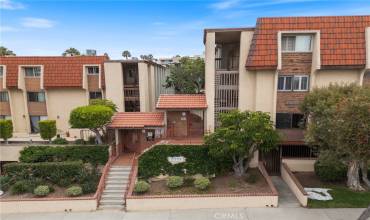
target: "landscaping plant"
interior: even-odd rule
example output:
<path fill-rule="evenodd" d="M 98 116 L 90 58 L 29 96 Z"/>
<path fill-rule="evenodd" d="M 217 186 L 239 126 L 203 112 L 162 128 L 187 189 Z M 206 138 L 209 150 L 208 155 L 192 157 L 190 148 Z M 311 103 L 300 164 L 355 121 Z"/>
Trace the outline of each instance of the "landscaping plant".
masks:
<path fill-rule="evenodd" d="M 63 144 L 68 144 L 68 141 L 64 138 L 56 138 L 50 143 L 54 144 L 56 144 L 63 145 L 61 144 L 65 145 Z"/>
<path fill-rule="evenodd" d="M 347 174 L 347 186 L 351 189 L 357 191 L 365 190 L 361 183 L 359 172 L 361 171 L 362 175 L 362 181 L 370 188 L 370 182 L 367 177 L 367 164 L 370 157 L 370 146 L 369 142 L 370 126 L 370 87 L 363 87 L 352 84 L 350 85 L 330 85 L 329 87 L 316 89 L 306 95 L 301 107 L 301 109 L 310 120 L 309 121 L 305 139 L 310 145 L 318 147 L 319 151 L 327 150 L 340 156 L 340 159 L 348 165 Z"/>
<path fill-rule="evenodd" d="M 209 187 L 211 183 L 209 179 L 205 177 L 199 177 L 195 179 L 194 182 L 194 187 L 200 190 L 205 190 Z"/>
<path fill-rule="evenodd" d="M 91 105 L 85 106 L 75 108 L 71 111 L 70 116 L 69 122 L 73 128 L 87 128 L 94 132 L 96 137 L 97 144 L 102 144 L 102 132 L 104 135 L 106 125 L 109 123 L 114 112 L 113 112 L 112 108 L 106 106 L 100 105 Z"/>
<path fill-rule="evenodd" d="M 49 186 L 47 185 L 40 185 L 38 186 L 34 189 L 33 194 L 39 197 L 43 197 L 47 196 L 50 192 Z"/>
<path fill-rule="evenodd" d="M 167 187 L 172 188 L 177 188 L 183 186 L 184 182 L 184 178 L 180 176 L 170 176 L 167 180 L 167 184 L 166 182 Z"/>
<path fill-rule="evenodd" d="M 22 180 L 15 182 L 10 188 L 11 195 L 12 194 L 23 194 L 32 191 L 32 186 L 29 181 L 23 180 Z"/>
<path fill-rule="evenodd" d="M 248 168 L 255 151 L 267 152 L 276 148 L 279 140 L 279 136 L 270 118 L 269 114 L 261 112 L 252 112 L 248 111 L 242 112 L 235 110 L 228 113 L 224 113 L 220 114 L 220 126 L 216 128 L 215 132 L 205 136 L 205 143 L 210 149 L 210 154 L 214 157 L 223 157 L 227 156 L 233 159 L 233 168 L 235 175 L 239 177 L 243 176 Z"/>
<path fill-rule="evenodd" d="M 147 192 L 150 188 L 150 184 L 145 181 L 141 180 L 140 180 L 135 184 L 134 191 L 136 193 L 143 193 Z"/>
<path fill-rule="evenodd" d="M 96 105 L 105 106 L 111 108 L 113 112 L 117 112 L 117 108 L 116 104 L 114 104 L 111 100 L 105 99 L 92 99 L 89 101 L 89 105 Z"/>
<path fill-rule="evenodd" d="M 0 138 L 4 139 L 6 144 L 8 144 L 8 139 L 12 137 L 13 133 L 13 125 L 11 120 L 0 120 Z"/>
<path fill-rule="evenodd" d="M 49 143 L 51 143 L 51 139 L 57 134 L 56 121 L 54 120 L 41 120 L 43 121 L 39 121 L 39 125 L 40 135 L 42 139 L 49 140 Z"/>
<path fill-rule="evenodd" d="M 317 161 L 315 162 L 314 167 L 315 174 L 323 181 L 330 182 L 342 181 L 346 179 L 346 173 L 347 167 L 345 163 L 340 160 L 340 158 L 335 152 L 327 151 L 321 151 L 321 152 Z"/>
<path fill-rule="evenodd" d="M 69 187 L 68 190 L 67 188 L 65 192 L 67 196 L 72 197 L 76 197 L 82 195 L 83 192 L 81 187 L 79 186 L 71 186 L 73 187 Z"/>
<path fill-rule="evenodd" d="M 7 191 L 11 184 L 11 178 L 7 175 L 4 175 L 0 176 L 0 190 L 5 191 Z"/>

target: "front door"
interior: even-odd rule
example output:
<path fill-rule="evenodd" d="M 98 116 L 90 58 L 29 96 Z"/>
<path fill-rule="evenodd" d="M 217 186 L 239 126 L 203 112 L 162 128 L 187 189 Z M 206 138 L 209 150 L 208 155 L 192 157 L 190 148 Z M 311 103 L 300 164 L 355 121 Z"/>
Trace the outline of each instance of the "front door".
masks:
<path fill-rule="evenodd" d="M 270 176 L 271 175 L 280 175 L 281 157 L 281 149 L 279 146 L 279 148 L 265 153 L 261 152 L 259 154 L 259 160 L 262 161 L 265 166 L 266 169 Z"/>
<path fill-rule="evenodd" d="M 187 137 L 188 135 L 188 116 L 189 112 L 187 111 L 170 111 L 168 112 L 167 113 L 167 124 L 168 128 L 167 135 L 170 137 Z"/>

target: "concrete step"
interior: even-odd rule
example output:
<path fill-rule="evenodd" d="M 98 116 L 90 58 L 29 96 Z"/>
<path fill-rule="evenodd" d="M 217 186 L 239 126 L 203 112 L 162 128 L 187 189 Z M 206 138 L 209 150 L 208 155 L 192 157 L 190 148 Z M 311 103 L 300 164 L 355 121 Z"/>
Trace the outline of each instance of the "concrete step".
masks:
<path fill-rule="evenodd" d="M 122 176 L 118 175 L 108 175 L 107 179 L 109 180 L 110 179 L 127 179 L 130 178 L 126 175 L 124 176 L 123 174 Z"/>
<path fill-rule="evenodd" d="M 109 209 L 123 209 L 124 207 L 124 205 L 99 205 L 98 209 L 100 210 Z"/>
<path fill-rule="evenodd" d="M 112 193 L 124 195 L 122 194 L 126 192 L 126 188 L 124 189 L 117 190 L 113 189 L 109 189 L 111 190 L 105 189 L 103 192 L 103 194 L 107 193 L 108 194 Z"/>
<path fill-rule="evenodd" d="M 131 167 L 111 167 L 110 170 L 113 171 L 130 171 L 131 169 Z"/>
<path fill-rule="evenodd" d="M 101 205 L 124 205 L 124 201 L 123 199 L 119 200 L 105 199 L 101 199 L 100 202 Z"/>
<path fill-rule="evenodd" d="M 106 185 L 115 184 L 113 185 L 119 184 L 123 185 L 121 184 L 127 184 L 128 183 L 128 179 L 123 179 L 121 180 L 108 180 L 106 181 Z"/>
<path fill-rule="evenodd" d="M 126 186 L 124 185 L 109 185 L 108 187 L 108 184 L 105 188 L 105 190 L 126 190 Z"/>
<path fill-rule="evenodd" d="M 101 198 L 103 200 L 122 200 L 124 196 L 123 194 L 103 194 Z"/>

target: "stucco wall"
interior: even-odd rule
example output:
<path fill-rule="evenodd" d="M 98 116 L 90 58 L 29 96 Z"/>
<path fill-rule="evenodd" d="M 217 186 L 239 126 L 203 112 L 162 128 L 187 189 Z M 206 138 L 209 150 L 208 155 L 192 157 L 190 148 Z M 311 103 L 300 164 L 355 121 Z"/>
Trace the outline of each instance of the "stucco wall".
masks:
<path fill-rule="evenodd" d="M 144 62 L 140 62 L 138 63 L 139 83 L 140 103 L 140 111 L 142 112 L 146 112 L 150 111 L 150 103 L 151 105 L 149 92 L 150 91 L 149 76 L 149 72 L 150 68 L 148 64 Z"/>
<path fill-rule="evenodd" d="M 282 164 L 281 167 L 281 176 L 284 181 L 285 182 L 296 197 L 302 206 L 307 206 L 308 198 L 307 194 L 304 192 L 303 188 L 299 182 L 290 171 L 288 167 L 284 166 L 284 164 Z"/>
<path fill-rule="evenodd" d="M 275 116 L 275 93 L 276 95 L 275 88 L 275 74 L 277 74 L 273 71 L 257 71 L 256 74 L 256 79 L 255 83 L 256 87 L 256 105 L 255 110 L 257 111 L 261 111 L 270 113 L 273 119 Z"/>
<path fill-rule="evenodd" d="M 215 96 L 215 32 L 208 32 L 210 33 L 206 33 L 205 54 L 205 88 L 207 104 L 208 107 L 206 111 L 205 126 L 205 131 L 213 132 L 214 130 L 215 116 L 214 102 Z"/>
<path fill-rule="evenodd" d="M 283 163 L 287 164 L 287 165 L 292 172 L 314 172 L 314 164 L 316 160 L 317 159 L 297 159 L 291 158 L 293 159 L 283 158 L 282 161 Z"/>
<path fill-rule="evenodd" d="M 105 94 L 106 98 L 114 102 L 117 106 L 119 112 L 123 112 L 124 110 L 124 102 L 123 81 L 123 75 L 122 64 L 119 62 L 106 62 L 105 64 L 104 62 L 105 80 L 105 86 L 106 84 Z"/>
<path fill-rule="evenodd" d="M 360 79 L 361 71 L 357 70 L 318 70 L 315 75 L 314 85 L 312 86 L 317 87 L 324 87 L 330 85 L 330 83 L 336 83 L 340 84 L 345 83 L 360 83 Z"/>
<path fill-rule="evenodd" d="M 17 90 L 11 89 L 13 90 L 9 90 L 9 96 L 11 108 L 12 117 L 14 130 L 15 133 L 28 133 L 29 121 L 27 107 L 25 104 L 25 99 L 24 94 L 21 90 Z"/>
<path fill-rule="evenodd" d="M 47 199 L 43 200 L 36 201 L 38 200 L 12 201 L 0 201 L 0 207 L 1 213 L 32 213 L 54 212 L 77 211 L 92 211 L 96 210 L 97 204 L 97 200 L 93 199 L 87 200 L 88 199 L 64 200 L 54 200 Z"/>
<path fill-rule="evenodd" d="M 82 89 L 70 89 L 65 88 L 61 89 L 57 89 L 47 90 L 47 101 L 46 101 L 48 112 L 48 119 L 52 120 L 56 120 L 57 125 L 57 129 L 63 131 L 63 133 L 69 130 L 70 126 L 68 122 L 70 113 L 74 108 L 88 104 L 88 100 L 86 97 L 86 91 Z M 78 132 L 70 132 L 72 137 L 75 136 L 79 137 Z"/>
<path fill-rule="evenodd" d="M 249 50 L 253 36 L 254 32 L 252 31 L 241 31 L 240 44 L 239 69 L 239 109 L 243 111 L 248 110 L 254 110 L 255 106 L 255 97 L 256 99 L 255 91 L 256 87 L 255 86 L 256 79 L 256 75 L 254 71 L 247 71 L 245 67 L 246 62 Z"/>

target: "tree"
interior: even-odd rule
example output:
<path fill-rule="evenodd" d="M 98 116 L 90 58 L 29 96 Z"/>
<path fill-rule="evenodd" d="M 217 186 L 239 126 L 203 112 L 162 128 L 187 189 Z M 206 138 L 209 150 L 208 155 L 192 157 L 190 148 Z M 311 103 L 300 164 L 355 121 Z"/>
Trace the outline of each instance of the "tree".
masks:
<path fill-rule="evenodd" d="M 64 51 L 62 55 L 65 56 L 69 55 L 72 56 L 79 56 L 80 54 L 80 52 L 75 48 L 72 47 Z"/>
<path fill-rule="evenodd" d="M 126 61 L 130 56 L 131 58 L 131 53 L 127 50 L 126 50 L 122 52 L 122 56 L 126 58 Z"/>
<path fill-rule="evenodd" d="M 94 132 L 96 136 L 96 140 L 98 144 L 102 144 L 102 137 L 100 132 L 104 132 L 106 125 L 110 122 L 112 115 L 113 117 L 113 112 L 111 108 L 106 106 L 98 105 L 89 105 L 87 106 L 77 107 L 71 111 L 70 116 L 69 122 L 73 128 L 87 128 Z"/>
<path fill-rule="evenodd" d="M 0 56 L 16 56 L 16 54 L 14 52 L 3 46 L 0 46 Z"/>
<path fill-rule="evenodd" d="M 40 135 L 42 139 L 49 140 L 50 144 L 51 143 L 51 139 L 55 136 L 56 136 L 57 132 L 56 121 L 54 120 L 42 120 L 44 121 L 39 121 L 39 123 Z"/>
<path fill-rule="evenodd" d="M 228 113 L 224 113 L 220 114 L 220 126 L 216 129 L 214 133 L 205 136 L 205 143 L 210 149 L 210 154 L 215 157 L 221 157 L 228 156 L 232 158 L 233 162 L 233 169 L 236 176 L 240 177 L 244 175 L 248 168 L 251 159 L 253 158 L 254 152 L 258 150 L 263 152 L 267 152 L 275 148 L 279 140 L 279 136 L 277 132 L 274 128 L 273 123 L 270 119 L 270 117 L 267 113 L 259 112 L 251 112 L 247 111 L 243 112 L 236 110 Z"/>
<path fill-rule="evenodd" d="M 143 60 L 153 60 L 154 58 L 152 54 L 147 54 L 149 55 L 140 55 L 140 58 Z"/>
<path fill-rule="evenodd" d="M 12 121 L 10 120 L 0 120 L 0 138 L 4 139 L 7 145 L 8 143 L 8 139 L 12 137 L 13 132 L 13 128 Z"/>
<path fill-rule="evenodd" d="M 193 93 L 199 93 L 204 88 L 205 80 L 205 65 L 204 60 L 200 58 L 194 59 L 188 57 L 184 57 L 180 59 L 180 63 L 176 65 L 172 65 L 170 68 L 170 75 L 166 78 L 166 88 L 173 87 L 175 88 L 176 93 L 186 93 L 184 94 Z"/>
<path fill-rule="evenodd" d="M 347 176 L 347 185 L 350 189 L 358 191 L 364 190 L 360 181 L 359 171 L 362 171 L 362 176 L 364 183 L 370 187 L 370 183 L 367 177 L 367 165 L 370 155 L 370 88 L 362 87 L 353 84 L 349 85 L 330 85 L 329 87 L 314 90 L 306 96 L 302 104 L 301 109 L 309 120 L 308 126 L 305 138 L 310 145 L 317 147 L 319 151 L 328 150 L 340 156 L 341 160 L 348 165 Z"/>
<path fill-rule="evenodd" d="M 104 99 L 91 99 L 89 103 L 89 105 L 101 105 L 106 106 L 112 109 L 113 112 L 117 112 L 117 108 L 116 104 L 111 101 L 112 100 Z"/>

